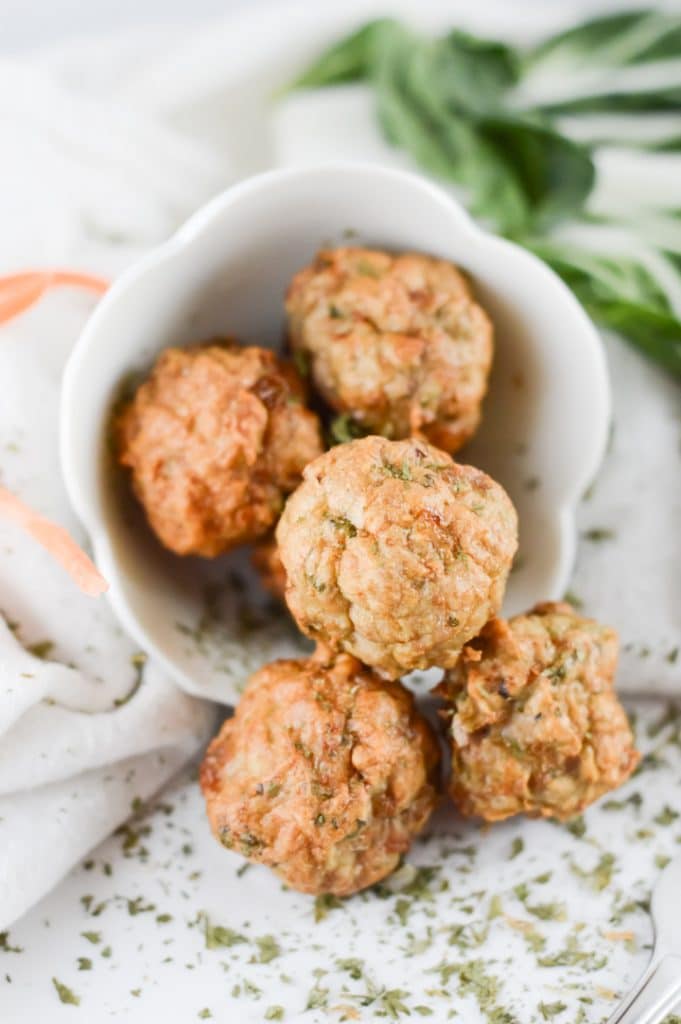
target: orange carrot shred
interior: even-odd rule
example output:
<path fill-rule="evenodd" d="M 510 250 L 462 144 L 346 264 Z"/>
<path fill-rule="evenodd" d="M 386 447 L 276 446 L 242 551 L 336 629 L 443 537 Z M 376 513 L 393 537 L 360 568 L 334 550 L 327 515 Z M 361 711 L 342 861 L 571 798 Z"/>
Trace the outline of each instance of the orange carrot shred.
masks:
<path fill-rule="evenodd" d="M 60 270 L 27 272 L 0 278 L 0 324 L 4 323 L 31 307 L 51 288 L 62 286 L 81 287 L 102 294 L 108 289 L 108 282 L 100 277 L 74 271 Z"/>
<path fill-rule="evenodd" d="M 14 522 L 37 541 L 64 568 L 81 590 L 90 596 L 97 596 L 108 589 L 108 585 L 88 556 L 76 543 L 66 530 L 37 513 L 6 489 L 0 486 L 0 515 Z"/>

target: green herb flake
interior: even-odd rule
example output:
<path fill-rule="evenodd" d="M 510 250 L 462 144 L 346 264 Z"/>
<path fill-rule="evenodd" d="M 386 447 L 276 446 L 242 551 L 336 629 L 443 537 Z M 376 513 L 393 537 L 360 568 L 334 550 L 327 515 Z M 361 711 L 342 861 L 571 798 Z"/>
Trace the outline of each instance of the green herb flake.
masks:
<path fill-rule="evenodd" d="M 279 1005 L 272 1005 L 266 1009 L 264 1016 L 265 1021 L 280 1021 L 284 1019 L 285 1009 Z"/>
<path fill-rule="evenodd" d="M 64 1004 L 77 1006 L 80 1005 L 80 998 L 67 986 L 54 977 L 53 976 L 52 982 L 59 998 L 60 1002 Z"/>
<path fill-rule="evenodd" d="M 93 944 L 99 944 L 101 940 L 101 933 L 94 931 L 86 931 L 80 933 L 87 941 Z"/>
<path fill-rule="evenodd" d="M 583 537 L 588 541 L 594 543 L 598 543 L 611 540 L 616 537 L 616 533 L 613 529 L 605 527 L 595 527 L 587 530 L 583 533 Z"/>
<path fill-rule="evenodd" d="M 669 806 L 666 803 L 664 807 L 654 818 L 655 823 L 662 826 L 668 826 L 674 823 L 679 817 L 679 813 Z"/>
<path fill-rule="evenodd" d="M 342 908 L 343 904 L 339 898 L 332 894 L 319 894 L 314 901 L 314 919 L 317 924 L 325 919 L 331 911 Z"/>
<path fill-rule="evenodd" d="M 573 862 L 571 864 L 571 869 L 574 874 L 588 882 L 589 886 L 595 891 L 602 891 L 610 884 L 616 865 L 616 857 L 611 853 L 605 852 L 601 856 L 596 866 L 590 871 L 582 868 Z"/>
<path fill-rule="evenodd" d="M 142 895 L 135 898 L 126 900 L 127 910 L 130 916 L 135 916 L 142 913 L 152 912 L 156 909 L 156 905 L 152 903 L 145 903 Z"/>
<path fill-rule="evenodd" d="M 0 934 L 0 952 L 11 953 L 23 953 L 23 948 L 19 946 L 15 946 L 10 943 L 8 931 L 2 931 Z"/>
<path fill-rule="evenodd" d="M 135 676 L 133 684 L 126 694 L 122 697 L 114 700 L 114 707 L 120 707 L 126 705 L 138 692 L 142 684 L 147 657 L 143 652 L 136 652 L 130 657 L 130 662 L 135 672 Z"/>
<path fill-rule="evenodd" d="M 601 804 L 601 809 L 607 811 L 615 811 L 624 809 L 631 806 L 638 810 L 642 805 L 643 799 L 640 793 L 636 792 L 623 799 L 610 799 Z"/>
<path fill-rule="evenodd" d="M 538 1007 L 544 1021 L 551 1020 L 555 1017 L 561 1014 L 568 1008 L 566 1004 L 560 1001 L 555 1001 L 557 1002 L 549 1003 L 541 1002 Z"/>
<path fill-rule="evenodd" d="M 401 897 L 395 901 L 395 913 L 402 927 L 405 927 L 407 923 L 410 910 L 412 906 L 412 900 Z"/>
<path fill-rule="evenodd" d="M 85 957 L 79 957 L 77 960 L 78 966 L 78 970 L 81 971 L 92 970 L 92 959 Z"/>
<path fill-rule="evenodd" d="M 561 903 L 556 902 L 552 903 L 546 903 L 534 905 L 525 904 L 527 912 L 541 920 L 565 921 L 566 917 L 565 905 Z"/>
<path fill-rule="evenodd" d="M 336 966 L 341 970 L 349 974 L 353 980 L 358 980 L 362 978 L 364 965 L 362 960 L 355 958 L 342 958 L 336 960 Z"/>
<path fill-rule="evenodd" d="M 401 466 L 390 463 L 383 463 L 382 468 L 383 472 L 392 477 L 407 482 L 411 482 L 413 479 L 411 468 L 405 458 Z"/>
<path fill-rule="evenodd" d="M 306 1010 L 319 1009 L 323 1009 L 327 1007 L 328 1003 L 328 999 L 329 989 L 321 986 L 318 979 L 316 983 L 309 992 L 305 1008 Z"/>
<path fill-rule="evenodd" d="M 380 270 L 365 258 L 362 258 L 356 261 L 355 270 L 361 275 L 377 279 L 380 277 Z"/>
<path fill-rule="evenodd" d="M 301 377 L 307 378 L 310 374 L 310 364 L 311 362 L 309 353 L 303 349 L 296 349 L 293 353 L 293 361 L 296 368 Z"/>
<path fill-rule="evenodd" d="M 217 925 L 212 925 L 207 915 L 201 915 L 204 923 L 204 929 L 205 945 L 207 949 L 226 948 L 230 948 L 235 945 L 247 942 L 247 938 L 243 935 L 228 927 Z"/>
<path fill-rule="evenodd" d="M 266 964 L 279 957 L 282 951 L 276 939 L 271 934 L 256 938 L 255 941 L 259 951 L 257 957 L 257 963 Z"/>
<path fill-rule="evenodd" d="M 586 824 L 582 815 L 570 820 L 565 826 L 570 833 L 577 838 L 583 838 L 586 833 Z"/>
<path fill-rule="evenodd" d="M 487 917 L 489 921 L 500 917 L 503 913 L 503 906 L 501 898 L 497 893 L 491 897 Z"/>
<path fill-rule="evenodd" d="M 43 641 L 37 642 L 26 647 L 26 650 L 35 657 L 41 660 L 47 660 L 55 647 L 54 642 L 47 640 Z"/>
<path fill-rule="evenodd" d="M 579 949 L 573 936 L 566 947 L 554 954 L 537 957 L 537 965 L 544 968 L 581 966 L 582 969 L 590 972 L 602 969 L 607 964 L 607 957 L 598 955 L 592 952 Z"/>
<path fill-rule="evenodd" d="M 521 837 L 517 837 L 513 839 L 511 846 L 511 851 L 508 859 L 511 860 L 515 859 L 517 856 L 523 852 L 525 846 L 524 841 Z"/>
<path fill-rule="evenodd" d="M 329 517 L 329 522 L 337 529 L 345 533 L 348 537 L 352 538 L 357 535 L 357 530 L 353 523 L 349 519 L 342 517 Z"/>
<path fill-rule="evenodd" d="M 331 422 L 329 428 L 329 433 L 331 445 L 346 443 L 359 438 L 366 436 L 367 431 L 354 419 L 350 413 L 343 413 L 334 418 Z"/>
<path fill-rule="evenodd" d="M 401 989 L 394 989 L 383 992 L 380 996 L 379 1001 L 380 1007 L 385 1011 L 384 1015 L 396 1021 L 401 1016 L 410 1016 L 410 1010 L 403 1000 L 410 994 L 406 991 Z"/>

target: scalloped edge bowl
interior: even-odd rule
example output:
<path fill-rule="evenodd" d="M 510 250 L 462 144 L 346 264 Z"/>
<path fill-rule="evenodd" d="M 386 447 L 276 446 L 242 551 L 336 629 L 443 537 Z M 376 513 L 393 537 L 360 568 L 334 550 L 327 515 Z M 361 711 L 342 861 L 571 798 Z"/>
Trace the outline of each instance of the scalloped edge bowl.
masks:
<path fill-rule="evenodd" d="M 266 660 L 291 654 L 298 646 L 285 619 L 262 615 L 254 627 L 244 628 L 244 608 L 259 599 L 231 584 L 248 574 L 241 552 L 212 563 L 176 558 L 160 549 L 129 496 L 122 493 L 107 450 L 112 407 L 125 379 L 148 368 L 162 348 L 227 333 L 245 342 L 280 348 L 283 337 L 283 297 L 289 278 L 325 244 L 365 244 L 395 250 L 419 250 L 452 260 L 470 275 L 477 296 L 495 322 L 495 362 L 480 431 L 458 457 L 489 472 L 507 488 L 520 514 L 520 554 L 510 579 L 504 611 L 513 615 L 540 600 L 561 598 L 568 584 L 576 549 L 575 509 L 605 453 L 610 414 L 609 382 L 601 340 L 587 315 L 561 280 L 537 258 L 512 243 L 482 231 L 447 193 L 420 176 L 374 165 L 346 162 L 264 173 L 232 187 L 203 207 L 166 243 L 135 264 L 112 285 L 83 330 L 65 369 L 61 413 L 61 455 L 65 482 L 74 508 L 91 537 L 96 562 L 110 584 L 109 599 L 122 625 L 148 653 L 159 660 L 183 689 L 233 704 L 248 674 Z M 205 613 L 206 587 L 221 594 L 220 622 Z"/>

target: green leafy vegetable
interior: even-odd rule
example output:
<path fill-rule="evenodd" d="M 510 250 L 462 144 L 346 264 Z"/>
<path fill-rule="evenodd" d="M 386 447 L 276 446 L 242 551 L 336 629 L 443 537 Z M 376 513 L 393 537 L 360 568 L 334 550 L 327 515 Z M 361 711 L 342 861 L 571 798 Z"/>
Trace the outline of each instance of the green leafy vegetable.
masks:
<path fill-rule="evenodd" d="M 390 142 L 409 151 L 416 161 L 440 178 L 461 185 L 468 193 L 472 211 L 512 235 L 580 208 L 593 185 L 594 170 L 589 152 L 530 115 L 503 111 L 502 102 L 505 89 L 516 79 L 515 66 L 507 47 L 455 32 L 435 42 L 423 39 L 396 23 L 385 23 L 375 42 L 371 77 L 375 87 L 378 118 Z"/>
<path fill-rule="evenodd" d="M 625 225 L 635 239 L 639 235 L 655 258 L 645 261 L 638 253 L 602 251 L 598 243 L 568 244 L 554 229 L 559 222 L 590 223 L 596 215 L 617 229 L 623 214 L 605 216 L 592 199 L 599 149 L 605 145 L 648 151 L 645 160 L 668 160 L 681 146 L 677 114 L 681 106 L 681 13 L 638 10 L 599 16 L 524 49 L 454 30 L 436 38 L 425 37 L 395 19 L 383 18 L 368 23 L 330 47 L 293 85 L 310 88 L 364 80 L 373 90 L 378 121 L 389 142 L 409 153 L 420 167 L 442 181 L 456 186 L 473 214 L 532 250 L 562 277 L 597 323 L 628 338 L 639 349 L 675 375 L 681 375 L 681 323 L 678 306 L 669 301 L 674 287 L 681 296 L 681 216 L 676 208 L 665 210 L 662 198 L 653 205 L 661 214 L 652 219 L 634 199 Z M 341 418 L 331 427 L 335 440 L 348 440 L 357 426 Z M 640 114 L 663 113 L 652 121 Z"/>
<path fill-rule="evenodd" d="M 555 131 L 547 125 L 532 122 L 515 115 L 500 114 L 481 119 L 478 125 L 480 133 L 496 150 L 498 160 L 505 160 L 517 181 L 537 226 L 542 227 L 580 210 L 593 187 L 595 176 L 593 161 L 587 149 Z M 532 224 L 532 216 L 527 219 Z"/>
<path fill-rule="evenodd" d="M 627 337 L 652 358 L 673 373 L 681 376 L 681 322 L 672 312 L 666 297 L 647 269 L 632 259 L 614 258 L 563 246 L 548 242 L 530 242 L 529 247 L 555 270 L 570 287 L 593 319 L 601 325 Z"/>
<path fill-rule="evenodd" d="M 452 31 L 440 39 L 425 42 L 420 46 L 422 75 L 421 82 L 423 89 L 422 98 L 427 107 L 430 98 L 436 95 L 443 106 L 450 110 L 465 110 L 471 113 L 484 114 L 502 105 L 504 93 L 518 81 L 520 71 L 517 53 L 510 47 L 500 42 L 481 39 L 460 31 Z"/>
<path fill-rule="evenodd" d="M 526 60 L 528 66 L 551 62 L 555 66 L 563 68 L 574 68 L 582 64 L 595 63 L 599 66 L 619 66 L 677 56 L 681 47 L 681 20 L 678 16 L 665 14 L 651 9 L 626 12 L 618 12 L 597 17 L 558 33 L 541 43 L 531 51 Z"/>
<path fill-rule="evenodd" d="M 328 49 L 318 61 L 313 64 L 292 84 L 291 88 L 312 88 L 351 82 L 365 78 L 370 71 L 374 41 L 381 32 L 388 19 L 380 19 L 368 23 Z"/>
<path fill-rule="evenodd" d="M 562 97 L 545 102 L 538 98 L 538 105 L 553 112 L 650 111 L 678 110 L 681 99 L 681 75 L 677 69 L 664 67 L 660 62 L 677 59 L 681 53 L 681 15 L 652 10 L 641 10 L 629 12 L 617 12 L 590 20 L 551 37 L 525 55 L 523 69 L 535 89 L 541 94 L 542 84 L 561 81 Z"/>

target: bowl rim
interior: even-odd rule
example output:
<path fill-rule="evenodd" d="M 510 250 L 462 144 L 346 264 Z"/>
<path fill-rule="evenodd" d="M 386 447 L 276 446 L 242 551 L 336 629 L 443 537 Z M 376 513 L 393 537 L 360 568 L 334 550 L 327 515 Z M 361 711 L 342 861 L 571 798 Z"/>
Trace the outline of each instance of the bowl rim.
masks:
<path fill-rule="evenodd" d="M 513 260 L 519 269 L 524 264 L 535 276 L 543 279 L 571 310 L 572 316 L 587 342 L 591 360 L 591 382 L 599 394 L 600 420 L 579 468 L 566 483 L 553 508 L 561 540 L 561 557 L 555 578 L 567 580 L 574 564 L 577 545 L 575 517 L 578 502 L 595 476 L 607 448 L 611 410 L 611 390 L 603 341 L 583 307 L 560 277 L 536 255 L 510 240 L 494 235 L 475 223 L 460 203 L 436 183 L 419 174 L 366 161 L 345 160 L 268 170 L 227 187 L 192 214 L 168 239 L 133 262 L 110 286 L 85 324 L 67 360 L 62 379 L 59 450 L 62 472 L 68 497 L 91 542 L 96 561 L 110 585 L 107 596 L 122 626 L 143 648 L 153 654 L 184 687 L 201 693 L 182 670 L 155 645 L 130 609 L 119 582 L 117 562 L 105 522 L 101 519 L 97 490 L 91 493 L 78 472 L 78 383 L 84 362 L 97 342 L 99 330 L 112 311 L 125 301 L 126 294 L 151 270 L 171 262 L 175 256 L 200 243 L 203 232 L 230 207 L 246 197 L 288 181 L 311 179 L 327 174 L 360 175 L 375 182 L 392 180 L 429 196 L 449 218 L 453 218 L 474 244 Z"/>

